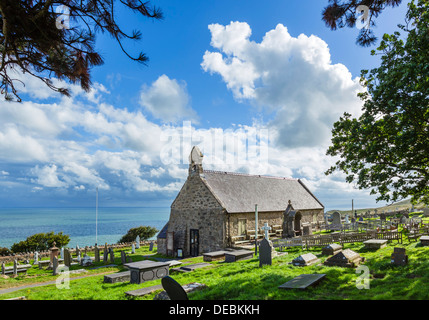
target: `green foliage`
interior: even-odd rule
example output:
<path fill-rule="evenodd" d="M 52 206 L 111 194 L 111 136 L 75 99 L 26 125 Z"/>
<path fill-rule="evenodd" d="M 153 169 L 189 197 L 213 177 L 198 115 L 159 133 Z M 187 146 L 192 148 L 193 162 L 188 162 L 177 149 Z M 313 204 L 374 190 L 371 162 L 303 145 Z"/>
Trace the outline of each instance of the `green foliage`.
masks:
<path fill-rule="evenodd" d="M 141 240 L 146 240 L 154 236 L 158 231 L 156 228 L 148 226 L 140 226 L 138 227 L 129 229 L 125 235 L 118 241 L 118 243 L 131 242 L 135 241 L 135 240 L 138 234 L 139 235 Z"/>
<path fill-rule="evenodd" d="M 0 247 L 0 256 L 7 256 L 11 254 L 12 253 L 8 248 L 4 247 Z"/>
<path fill-rule="evenodd" d="M 25 240 L 18 243 L 14 243 L 11 247 L 11 251 L 15 253 L 22 252 L 40 251 L 47 250 L 52 247 L 55 241 L 57 247 L 65 246 L 69 243 L 70 239 L 68 235 L 64 235 L 62 231 L 56 234 L 52 231 L 48 233 L 41 233 L 35 234 L 29 237 Z"/>
<path fill-rule="evenodd" d="M 357 119 L 346 113 L 334 124 L 332 144 L 327 151 L 327 155 L 340 156 L 340 160 L 325 173 L 330 175 L 336 170 L 343 171 L 347 176 L 345 181 L 356 184 L 360 189 L 371 189 L 371 194 L 377 194 L 377 200 L 396 201 L 411 196 L 412 203 L 422 202 L 429 205 L 429 63 L 429 2 L 419 0 L 416 6 L 414 1 L 409 4 L 406 25 L 397 25 L 406 35 L 396 32 L 390 35 L 385 34 L 377 50 L 371 54 L 381 54 L 381 66 L 370 71 L 362 70 L 361 81 L 367 90 L 359 95 L 364 103 L 361 116 Z"/>

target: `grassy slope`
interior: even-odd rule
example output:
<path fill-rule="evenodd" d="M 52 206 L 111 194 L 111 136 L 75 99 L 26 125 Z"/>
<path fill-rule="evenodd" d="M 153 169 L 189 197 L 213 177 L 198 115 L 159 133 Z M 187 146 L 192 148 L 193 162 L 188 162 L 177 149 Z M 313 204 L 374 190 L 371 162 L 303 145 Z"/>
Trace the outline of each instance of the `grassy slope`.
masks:
<path fill-rule="evenodd" d="M 190 294 L 190 299 L 203 300 L 209 299 L 224 300 L 254 300 L 277 299 L 333 300 L 384 299 L 429 299 L 429 293 L 426 286 L 429 281 L 429 263 L 427 259 L 429 252 L 429 247 L 422 247 L 416 242 L 409 242 L 405 240 L 404 244 L 391 243 L 385 248 L 375 251 L 368 251 L 364 249 L 362 244 L 347 244 L 344 248 L 349 248 L 360 253 L 366 260 L 365 264 L 371 272 L 370 289 L 357 289 L 356 281 L 361 274 L 354 269 L 321 266 L 301 267 L 292 266 L 289 262 L 304 252 L 297 248 L 289 249 L 288 254 L 273 259 L 273 265 L 260 268 L 258 259 L 254 258 L 250 260 L 234 263 L 214 262 L 211 267 L 200 269 L 190 273 L 172 273 L 171 276 L 183 285 L 192 282 L 198 282 L 206 284 L 208 288 L 199 292 Z M 28 289 L 2 295 L 0 299 L 23 296 L 31 300 L 100 300 L 153 299 L 154 294 L 139 298 L 131 298 L 123 294 L 127 291 L 160 284 L 160 280 L 150 281 L 139 285 L 126 283 L 107 284 L 103 283 L 104 274 L 70 282 L 70 289 L 59 290 L 53 285 Z M 323 273 L 327 276 L 318 286 L 304 290 L 279 290 L 278 286 L 303 273 Z M 391 265 L 390 256 L 395 246 L 405 247 L 409 256 L 409 264 L 404 267 L 396 267 Z M 0 279 L 0 289 L 8 286 L 17 279 Z M 142 259 L 142 255 L 147 253 L 146 248 L 137 252 L 132 260 Z M 184 264 L 189 263 L 202 262 L 202 258 L 184 259 Z M 42 278 L 46 281 L 53 281 L 57 277 L 47 275 Z M 317 255 L 321 254 L 321 249 L 314 249 L 308 251 Z M 319 256 L 323 262 L 327 257 Z M 113 267 L 110 271 L 121 270 Z M 105 272 L 103 268 L 96 272 Z"/>

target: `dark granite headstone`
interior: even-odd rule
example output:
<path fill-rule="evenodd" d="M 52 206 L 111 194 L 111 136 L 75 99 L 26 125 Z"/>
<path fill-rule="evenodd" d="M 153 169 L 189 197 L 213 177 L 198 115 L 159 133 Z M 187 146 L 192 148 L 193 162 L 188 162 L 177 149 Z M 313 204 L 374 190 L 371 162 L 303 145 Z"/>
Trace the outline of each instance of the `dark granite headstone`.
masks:
<path fill-rule="evenodd" d="M 260 267 L 264 265 L 272 265 L 272 253 L 273 247 L 271 241 L 270 241 L 265 238 L 260 242 L 259 247 L 259 265 Z"/>
<path fill-rule="evenodd" d="M 395 247 L 394 250 L 393 254 L 391 256 L 391 262 L 393 265 L 400 266 L 404 266 L 408 264 L 408 257 L 406 254 L 406 249 L 404 248 Z"/>
<path fill-rule="evenodd" d="M 176 281 L 172 278 L 168 276 L 166 276 L 162 278 L 161 283 L 164 289 L 167 293 L 171 301 L 172 300 L 188 300 L 188 298 L 187 294 L 181 285 Z"/>

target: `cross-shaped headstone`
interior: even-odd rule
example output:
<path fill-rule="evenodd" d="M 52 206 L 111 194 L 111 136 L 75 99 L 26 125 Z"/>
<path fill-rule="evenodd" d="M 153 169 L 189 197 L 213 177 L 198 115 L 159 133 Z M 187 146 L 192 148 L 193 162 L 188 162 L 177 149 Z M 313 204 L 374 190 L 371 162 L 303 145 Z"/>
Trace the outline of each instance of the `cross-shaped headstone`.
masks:
<path fill-rule="evenodd" d="M 268 231 L 271 230 L 271 227 L 268 226 L 268 223 L 265 223 L 263 227 L 260 228 L 265 232 L 265 239 L 269 240 L 268 239 L 269 237 L 268 235 Z"/>

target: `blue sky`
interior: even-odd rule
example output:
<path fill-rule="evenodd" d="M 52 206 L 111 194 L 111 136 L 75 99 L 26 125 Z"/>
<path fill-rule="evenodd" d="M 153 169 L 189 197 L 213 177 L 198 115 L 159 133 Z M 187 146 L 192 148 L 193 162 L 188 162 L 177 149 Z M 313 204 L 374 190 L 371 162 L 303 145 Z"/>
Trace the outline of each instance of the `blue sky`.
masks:
<path fill-rule="evenodd" d="M 129 53 L 145 52 L 149 58 L 147 66 L 139 65 L 127 58 L 113 39 L 106 35 L 98 35 L 97 45 L 106 63 L 92 70 L 93 89 L 88 95 L 75 85 L 69 85 L 74 95 L 70 98 L 59 96 L 34 79 L 18 75 L 27 85 L 21 88 L 22 104 L 0 101 L 0 207 L 32 207 L 91 206 L 95 204 L 95 187 L 99 188 L 100 206 L 169 206 L 185 181 L 187 173 L 187 159 L 191 145 L 198 144 L 205 156 L 203 166 L 208 169 L 301 178 L 328 209 L 350 208 L 352 198 L 356 207 L 370 207 L 377 204 L 367 190 L 358 190 L 346 183 L 341 173 L 326 177 L 323 173 L 336 160 L 325 156 L 333 122 L 346 111 L 358 116 L 361 104 L 356 95 L 360 88 L 358 78 L 361 70 L 376 67 L 380 59 L 369 54 L 374 47 L 363 48 L 356 45 L 357 27 L 332 31 L 325 27 L 320 14 L 329 1 L 269 1 L 265 3 L 254 1 L 165 1 L 151 2 L 162 8 L 165 18 L 160 21 L 147 20 L 122 9 L 117 13 L 124 30 L 139 29 L 142 33 L 142 41 L 124 43 Z M 386 10 L 377 20 L 376 34 L 380 39 L 384 32 L 393 33 L 404 19 L 407 7 L 405 1 L 400 7 Z"/>

